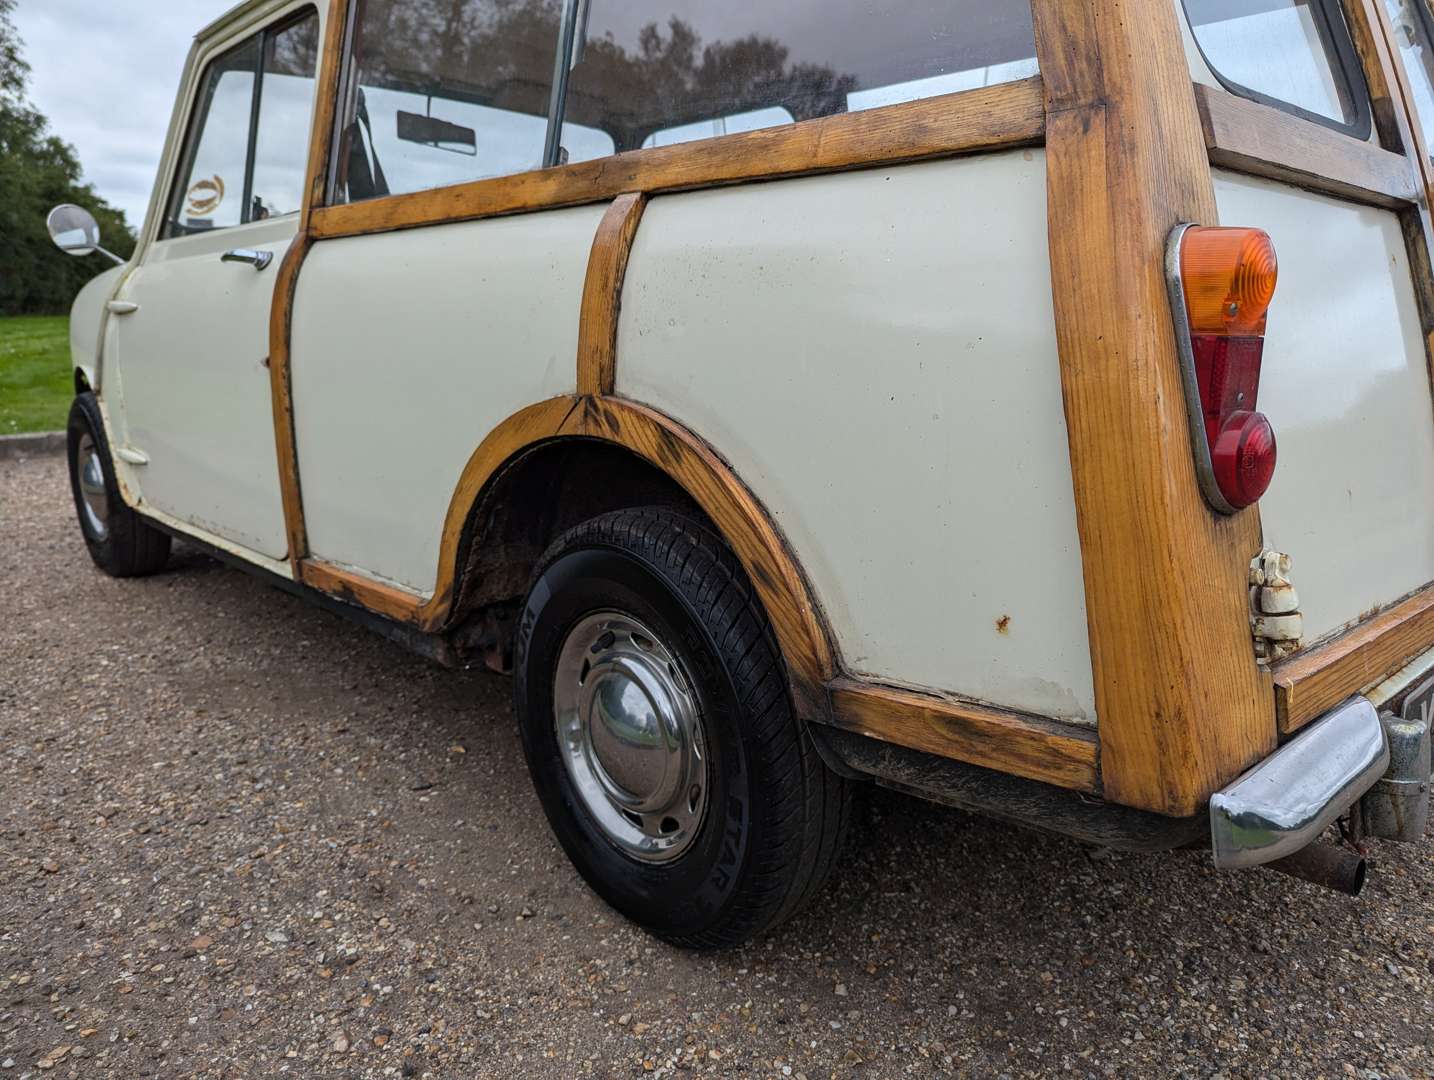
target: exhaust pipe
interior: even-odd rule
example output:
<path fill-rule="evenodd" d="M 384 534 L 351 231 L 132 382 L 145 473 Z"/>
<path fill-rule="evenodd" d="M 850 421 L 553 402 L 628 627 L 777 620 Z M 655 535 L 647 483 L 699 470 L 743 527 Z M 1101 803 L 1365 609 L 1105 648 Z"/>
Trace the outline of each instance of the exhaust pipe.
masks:
<path fill-rule="evenodd" d="M 1264 864 L 1269 869 L 1340 892 L 1352 897 L 1359 895 L 1366 881 L 1367 865 L 1364 858 L 1343 848 L 1317 842 L 1311 844 L 1289 856 Z"/>

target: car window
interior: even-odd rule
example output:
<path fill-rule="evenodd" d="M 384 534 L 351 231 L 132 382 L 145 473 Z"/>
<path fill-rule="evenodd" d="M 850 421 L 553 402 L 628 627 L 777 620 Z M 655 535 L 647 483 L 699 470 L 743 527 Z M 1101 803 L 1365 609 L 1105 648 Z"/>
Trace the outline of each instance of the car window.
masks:
<path fill-rule="evenodd" d="M 606 132 L 618 152 L 752 130 L 1004 82 L 1037 74 L 1030 5 L 979 0 L 787 0 L 774 4 L 714 3 L 709 0 L 588 0 L 583 6 L 566 97 L 562 143 L 568 161 L 593 156 L 598 142 L 575 131 L 578 127 Z"/>
<path fill-rule="evenodd" d="M 539 168 L 543 165 L 555 57 L 562 10 L 559 0 L 444 0 L 440 3 L 405 0 L 359 0 L 355 25 L 351 82 L 336 170 L 335 202 L 402 193 Z"/>
<path fill-rule="evenodd" d="M 250 124 L 259 51 L 257 40 L 252 39 L 212 60 L 204 77 L 194 113 L 186 162 L 172 199 L 166 235 L 176 235 L 232 226 L 241 223 Z"/>
<path fill-rule="evenodd" d="M 301 207 L 319 46 L 318 14 L 312 11 L 267 29 L 211 60 L 203 76 L 160 238 L 165 238 L 215 230 L 296 211 Z"/>
<path fill-rule="evenodd" d="M 1385 0 L 1414 99 L 1414 104 L 1427 146 L 1434 151 L 1434 49 L 1431 45 L 1431 21 L 1430 11 L 1421 0 Z"/>
<path fill-rule="evenodd" d="M 1330 0 L 1184 0 L 1194 39 L 1213 73 L 1230 91 L 1366 137 L 1370 123 L 1366 90 L 1339 4 Z"/>
<path fill-rule="evenodd" d="M 253 220 L 295 212 L 301 208 L 306 172 L 315 76 L 320 50 L 319 20 L 314 13 L 265 36 L 262 81 L 250 207 Z"/>

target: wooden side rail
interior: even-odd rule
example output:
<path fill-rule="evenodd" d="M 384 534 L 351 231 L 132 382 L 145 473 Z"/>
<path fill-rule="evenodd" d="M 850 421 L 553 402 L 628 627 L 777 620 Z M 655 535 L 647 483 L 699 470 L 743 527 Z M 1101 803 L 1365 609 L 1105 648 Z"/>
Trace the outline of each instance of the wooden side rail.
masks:
<path fill-rule="evenodd" d="M 1410 159 L 1271 107 L 1199 83 L 1193 88 L 1211 164 L 1288 183 L 1336 197 L 1391 209 L 1413 206 L 1418 200 L 1422 183 Z"/>
<path fill-rule="evenodd" d="M 1349 696 L 1370 687 L 1420 653 L 1434 646 L 1434 583 L 1392 607 L 1324 643 L 1300 652 L 1273 666 L 1276 714 L 1281 734 L 1290 735 Z"/>

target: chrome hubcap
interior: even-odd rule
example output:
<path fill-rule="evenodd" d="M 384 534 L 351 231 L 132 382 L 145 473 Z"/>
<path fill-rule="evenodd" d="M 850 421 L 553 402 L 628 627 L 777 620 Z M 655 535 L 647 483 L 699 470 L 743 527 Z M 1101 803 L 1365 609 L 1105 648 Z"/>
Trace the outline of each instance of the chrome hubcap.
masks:
<path fill-rule="evenodd" d="M 643 623 L 619 612 L 600 612 L 585 617 L 569 633 L 559 653 L 554 688 L 556 734 L 564 763 L 584 806 L 611 842 L 636 859 L 656 863 L 674 860 L 690 846 L 699 831 L 708 796 L 705 737 L 700 710 L 689 681 L 674 654 Z"/>
<path fill-rule="evenodd" d="M 103 541 L 106 537 L 109 506 L 103 471 L 97 449 L 92 437 L 87 433 L 80 437 L 76 461 L 84 521 L 89 531 L 95 539 Z"/>

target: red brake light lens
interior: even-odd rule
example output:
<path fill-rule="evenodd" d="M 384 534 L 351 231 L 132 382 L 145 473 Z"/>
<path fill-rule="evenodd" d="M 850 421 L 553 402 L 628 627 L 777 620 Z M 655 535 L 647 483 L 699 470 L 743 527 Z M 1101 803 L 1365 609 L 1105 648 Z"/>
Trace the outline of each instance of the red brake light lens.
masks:
<path fill-rule="evenodd" d="M 1212 464 L 1217 482 L 1229 503 L 1238 509 L 1252 504 L 1262 496 L 1271 481 L 1276 461 L 1276 443 L 1272 426 L 1262 413 L 1242 412 L 1231 416 L 1212 445 Z"/>

